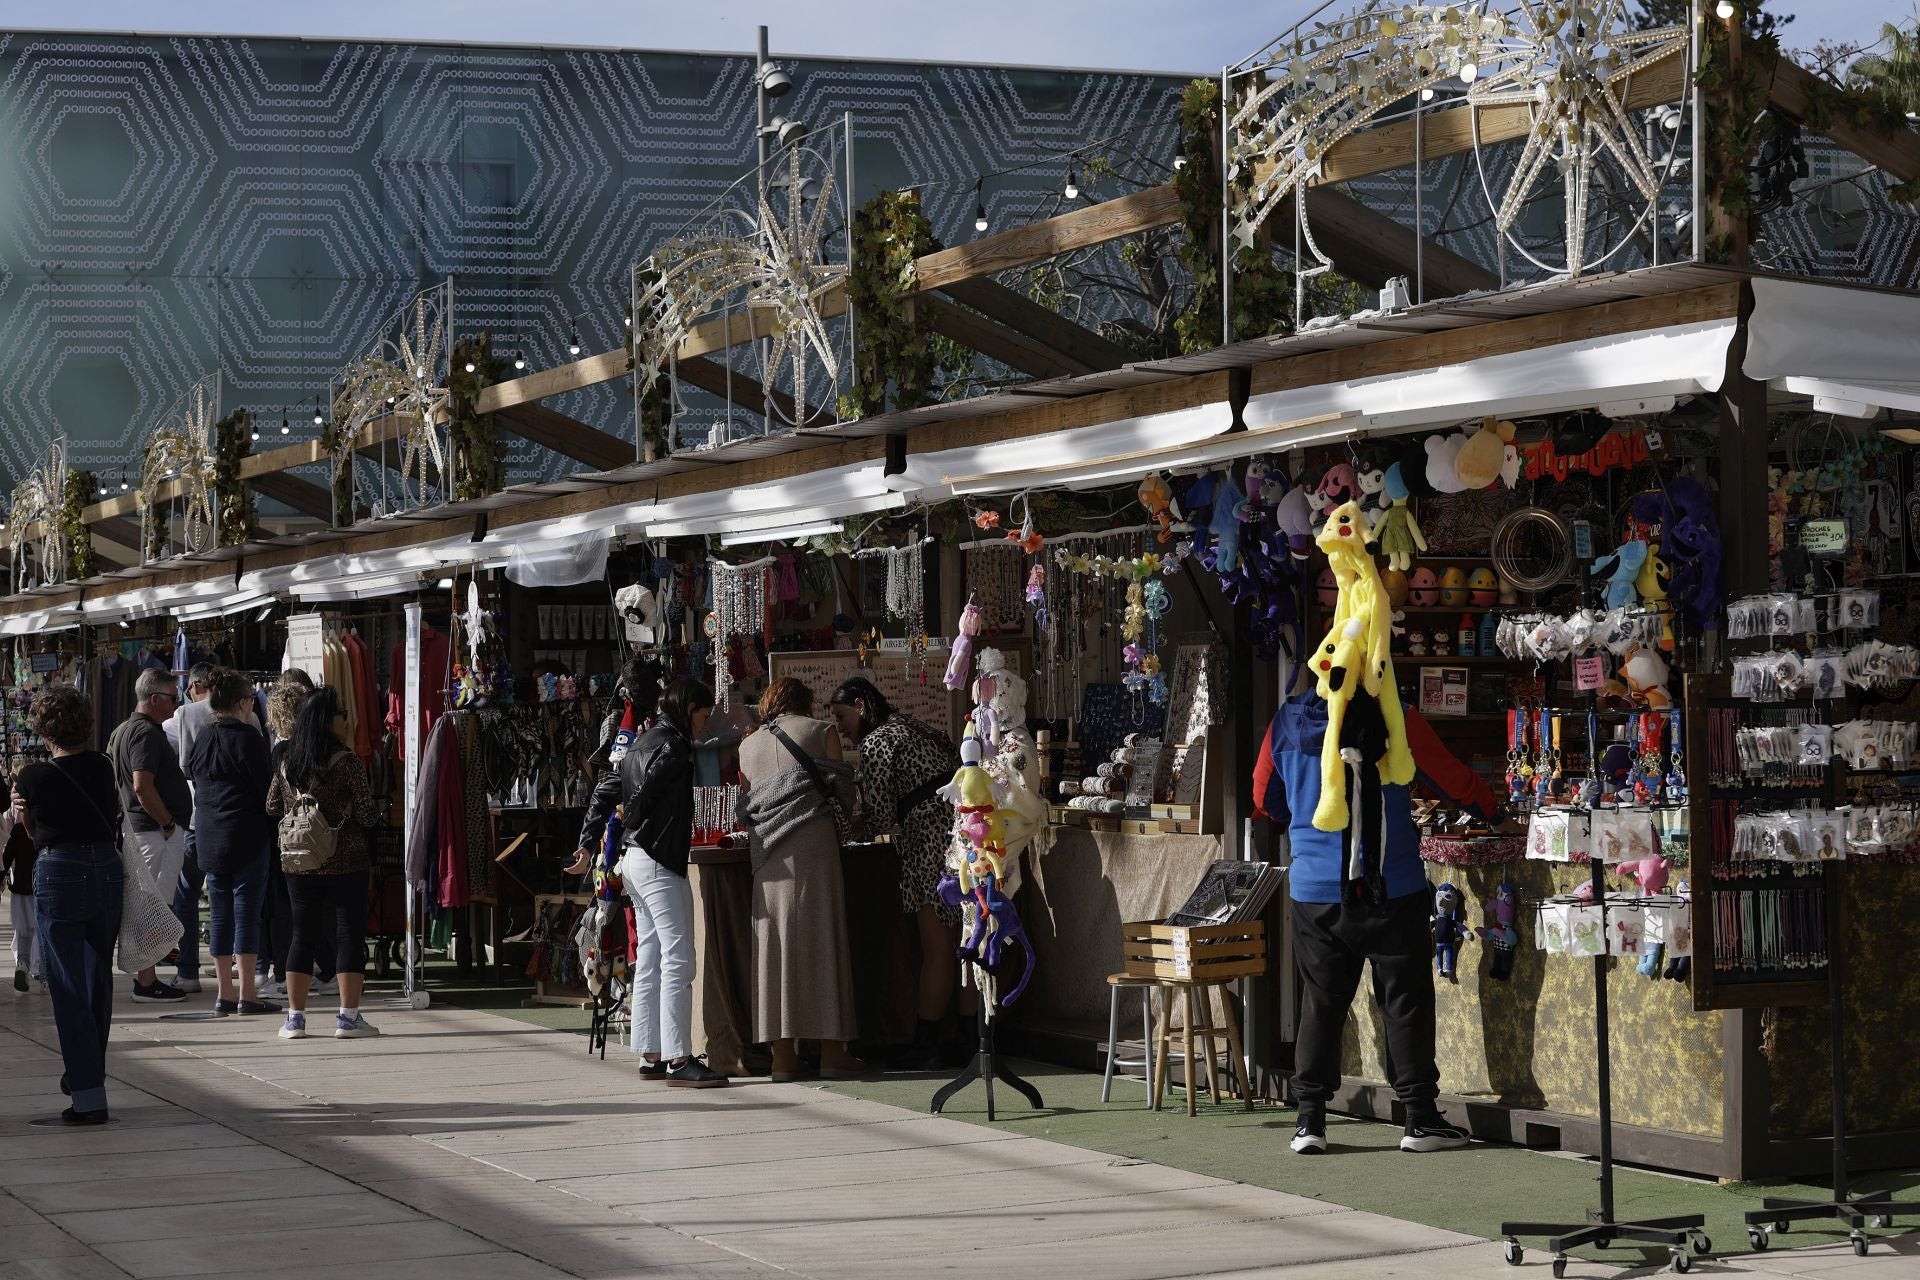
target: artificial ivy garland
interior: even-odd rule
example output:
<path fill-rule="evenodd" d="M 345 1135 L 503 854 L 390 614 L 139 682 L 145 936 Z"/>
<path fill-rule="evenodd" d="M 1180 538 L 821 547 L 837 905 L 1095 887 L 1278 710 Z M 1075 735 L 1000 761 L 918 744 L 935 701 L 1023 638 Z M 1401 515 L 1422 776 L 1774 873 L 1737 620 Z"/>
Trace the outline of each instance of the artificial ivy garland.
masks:
<path fill-rule="evenodd" d="M 96 558 L 89 531 L 82 514 L 97 486 L 93 474 L 84 470 L 68 470 L 62 500 L 57 516 L 58 526 L 67 548 L 69 581 L 92 577 L 96 568 Z"/>
<path fill-rule="evenodd" d="M 494 354 L 491 333 L 485 331 L 456 343 L 450 355 L 447 400 L 452 457 L 452 497 L 458 501 L 474 500 L 504 488 L 506 445 L 498 439 L 492 416 L 478 413 L 476 406 L 480 391 L 506 378 L 511 362 Z M 465 371 L 472 363 L 474 372 Z"/>
<path fill-rule="evenodd" d="M 1183 352 L 1201 352 L 1234 340 L 1286 332 L 1290 327 L 1293 286 L 1290 275 L 1275 263 L 1271 250 L 1262 242 L 1239 250 L 1233 257 L 1231 334 L 1221 335 L 1221 178 L 1219 165 L 1221 117 L 1220 84 L 1201 78 L 1190 83 L 1183 93 L 1180 110 L 1180 127 L 1186 164 L 1175 171 L 1173 181 L 1185 237 L 1179 256 L 1193 278 L 1194 292 L 1186 312 L 1177 319 L 1175 327 Z M 1240 174 L 1235 187 L 1251 191 L 1251 173 Z"/>
<path fill-rule="evenodd" d="M 911 409 L 934 402 L 937 359 L 931 324 L 924 309 L 913 306 L 916 258 L 940 248 L 915 191 L 879 193 L 853 213 L 854 250 L 847 285 L 848 300 L 854 314 L 856 344 L 852 386 L 839 405 L 841 419 L 849 421 L 887 411 L 890 385 L 894 409 Z"/>
<path fill-rule="evenodd" d="M 241 463 L 251 452 L 251 416 L 243 406 L 216 422 L 214 429 L 213 493 L 218 545 L 224 547 L 236 546 L 257 538 L 259 531 L 252 494 L 241 478 Z M 159 541 L 160 553 L 149 548 L 149 555 L 163 554 L 166 545 L 163 520 L 159 518 L 161 509 L 156 505 L 154 524 L 162 530 Z"/>

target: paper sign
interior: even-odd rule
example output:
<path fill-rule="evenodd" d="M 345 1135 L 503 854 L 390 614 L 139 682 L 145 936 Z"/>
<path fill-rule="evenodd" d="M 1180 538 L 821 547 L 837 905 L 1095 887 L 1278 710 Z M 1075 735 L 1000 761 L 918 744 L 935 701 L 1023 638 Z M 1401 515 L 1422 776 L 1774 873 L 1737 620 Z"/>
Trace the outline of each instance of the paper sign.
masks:
<path fill-rule="evenodd" d="M 1597 655 L 1575 659 L 1576 690 L 1590 691 L 1600 689 L 1606 681 L 1606 666 L 1603 658 Z"/>
<path fill-rule="evenodd" d="M 1574 554 L 1581 561 L 1594 559 L 1593 533 L 1591 524 L 1584 520 L 1577 520 L 1572 523 Z"/>
<path fill-rule="evenodd" d="M 1800 526 L 1799 537 L 1800 545 L 1812 555 L 1840 555 L 1845 553 L 1847 544 L 1847 525 L 1843 519 L 1820 519 L 1806 521 Z"/>
<path fill-rule="evenodd" d="M 1192 977 L 1192 959 L 1190 935 L 1185 927 L 1174 929 L 1172 940 L 1172 960 L 1177 978 L 1186 979 Z"/>
<path fill-rule="evenodd" d="M 61 657 L 58 653 L 52 652 L 33 653 L 30 658 L 31 669 L 34 673 L 45 674 L 59 671 L 63 665 Z"/>

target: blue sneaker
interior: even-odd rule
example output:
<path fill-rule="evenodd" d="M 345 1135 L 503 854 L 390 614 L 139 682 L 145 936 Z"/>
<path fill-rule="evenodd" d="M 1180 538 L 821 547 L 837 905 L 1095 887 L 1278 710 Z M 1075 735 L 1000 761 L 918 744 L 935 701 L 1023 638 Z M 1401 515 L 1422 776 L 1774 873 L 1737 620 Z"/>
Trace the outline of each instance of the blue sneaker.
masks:
<path fill-rule="evenodd" d="M 374 1037 L 380 1034 L 377 1028 L 366 1021 L 363 1015 L 357 1014 L 351 1018 L 341 1015 L 336 1016 L 335 1038 L 342 1039 Z"/>
<path fill-rule="evenodd" d="M 279 1039 L 293 1039 L 306 1038 L 307 1034 L 305 1017 L 303 1012 L 295 1011 L 289 1011 L 285 1022 L 278 1032 Z"/>

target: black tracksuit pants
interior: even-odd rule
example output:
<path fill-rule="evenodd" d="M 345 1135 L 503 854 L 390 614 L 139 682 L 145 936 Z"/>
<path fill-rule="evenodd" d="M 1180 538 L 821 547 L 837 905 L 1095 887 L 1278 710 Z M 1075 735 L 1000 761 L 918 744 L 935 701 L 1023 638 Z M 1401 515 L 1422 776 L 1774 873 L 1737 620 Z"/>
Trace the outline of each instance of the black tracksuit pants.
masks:
<path fill-rule="evenodd" d="M 1371 965 L 1375 999 L 1385 1017 L 1388 1057 L 1387 1070 L 1397 1095 L 1410 1110 L 1429 1110 L 1437 1097 L 1439 1073 L 1436 1058 L 1436 1008 L 1430 918 L 1431 895 L 1420 890 L 1379 906 L 1291 903 L 1294 953 L 1304 989 L 1296 1049 L 1295 1095 L 1301 1103 L 1327 1103 L 1340 1085 L 1343 1030 L 1366 963 Z"/>

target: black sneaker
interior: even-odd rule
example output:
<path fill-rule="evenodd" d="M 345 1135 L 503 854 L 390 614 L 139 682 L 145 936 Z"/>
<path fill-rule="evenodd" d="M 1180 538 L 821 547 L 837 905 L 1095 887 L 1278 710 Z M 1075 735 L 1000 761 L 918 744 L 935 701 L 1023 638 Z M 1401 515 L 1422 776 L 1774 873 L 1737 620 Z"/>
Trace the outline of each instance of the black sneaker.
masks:
<path fill-rule="evenodd" d="M 1328 1149 L 1325 1136 L 1326 1120 L 1324 1107 L 1316 1104 L 1302 1104 L 1299 1109 L 1296 1133 L 1291 1143 L 1291 1150 L 1297 1154 L 1322 1154 Z"/>
<path fill-rule="evenodd" d="M 184 1001 L 187 997 L 185 992 L 156 979 L 152 984 L 145 986 L 135 983 L 132 995 L 133 1001 L 144 1003 L 171 1003 Z"/>
<path fill-rule="evenodd" d="M 86 1111 L 80 1111 L 70 1107 L 63 1111 L 61 1118 L 66 1124 L 74 1126 L 91 1126 L 108 1124 L 110 1118 L 108 1110 L 104 1108 Z"/>
<path fill-rule="evenodd" d="M 29 988 L 27 972 L 23 969 L 16 969 L 13 978 L 13 987 L 16 992 L 27 992 Z"/>
<path fill-rule="evenodd" d="M 676 1066 L 670 1067 L 666 1073 L 666 1082 L 670 1087 L 707 1088 L 727 1087 L 731 1083 L 727 1077 L 711 1069 L 696 1057 L 689 1057 Z"/>
<path fill-rule="evenodd" d="M 639 1068 L 639 1076 L 644 1081 L 656 1082 L 667 1080 L 669 1068 L 664 1059 L 653 1062 L 643 1062 Z"/>
<path fill-rule="evenodd" d="M 1409 1114 L 1400 1146 L 1401 1151 L 1420 1153 L 1462 1148 L 1470 1145 L 1471 1137 L 1468 1132 L 1447 1122 L 1443 1113 L 1436 1110 L 1418 1115 Z"/>

